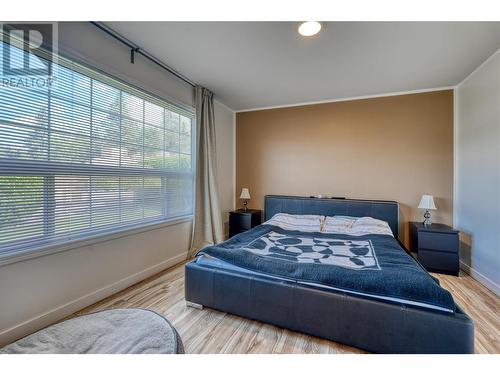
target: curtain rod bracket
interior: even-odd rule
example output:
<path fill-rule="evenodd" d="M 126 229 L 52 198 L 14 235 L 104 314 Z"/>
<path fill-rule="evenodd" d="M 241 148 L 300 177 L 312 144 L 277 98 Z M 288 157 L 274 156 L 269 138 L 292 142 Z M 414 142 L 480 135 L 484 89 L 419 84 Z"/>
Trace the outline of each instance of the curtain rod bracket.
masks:
<path fill-rule="evenodd" d="M 136 63 L 135 62 L 135 53 L 139 52 L 140 48 L 134 47 L 136 48 L 131 48 L 131 52 L 130 59 L 132 64 Z"/>
<path fill-rule="evenodd" d="M 197 87 L 195 83 L 186 77 L 176 71 L 144 50 L 140 49 L 136 44 L 117 33 L 107 26 L 102 22 L 90 21 L 90 23 L 112 37 L 116 39 L 127 46 L 130 50 L 130 59 L 132 64 L 134 64 L 135 56 L 136 53 L 140 53 L 143 57 L 158 65 L 172 74 L 179 79 L 185 82 L 193 87 Z"/>

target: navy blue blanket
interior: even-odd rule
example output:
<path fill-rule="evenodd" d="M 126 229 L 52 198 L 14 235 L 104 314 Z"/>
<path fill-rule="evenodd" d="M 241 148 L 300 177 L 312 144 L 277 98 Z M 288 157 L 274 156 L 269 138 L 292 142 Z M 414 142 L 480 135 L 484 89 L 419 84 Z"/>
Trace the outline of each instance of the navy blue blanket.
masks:
<path fill-rule="evenodd" d="M 253 229 L 238 235 L 220 244 L 202 249 L 197 255 L 206 254 L 245 269 L 270 275 L 278 276 L 303 282 L 311 282 L 355 292 L 400 299 L 436 306 L 448 310 L 455 311 L 455 304 L 450 293 L 444 289 L 408 254 L 404 250 L 394 238 L 388 235 L 375 235 L 353 236 L 340 234 L 310 233 L 284 230 L 275 226 L 261 225 Z"/>

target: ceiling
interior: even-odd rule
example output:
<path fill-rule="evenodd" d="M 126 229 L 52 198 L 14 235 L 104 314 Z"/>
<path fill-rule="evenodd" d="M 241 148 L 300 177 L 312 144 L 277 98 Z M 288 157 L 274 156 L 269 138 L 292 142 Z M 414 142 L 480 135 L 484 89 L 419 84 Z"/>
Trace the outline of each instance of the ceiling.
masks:
<path fill-rule="evenodd" d="M 314 37 L 306 38 L 297 33 L 298 22 L 108 22 L 107 25 L 193 81 L 212 90 L 219 100 L 234 110 L 242 110 L 387 93 L 453 86 L 461 81 L 500 47 L 500 22 L 324 22 L 322 31 Z"/>

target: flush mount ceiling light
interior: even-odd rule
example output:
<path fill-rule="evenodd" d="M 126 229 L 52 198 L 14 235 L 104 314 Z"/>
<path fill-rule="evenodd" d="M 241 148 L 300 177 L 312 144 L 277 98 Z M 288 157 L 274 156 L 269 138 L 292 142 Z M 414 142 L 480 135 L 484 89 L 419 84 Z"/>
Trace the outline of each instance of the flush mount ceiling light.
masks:
<path fill-rule="evenodd" d="M 308 22 L 304 22 L 299 26 L 298 31 L 301 35 L 306 36 L 312 36 L 318 33 L 321 29 L 321 23 L 320 23 L 316 21 L 306 21 Z"/>

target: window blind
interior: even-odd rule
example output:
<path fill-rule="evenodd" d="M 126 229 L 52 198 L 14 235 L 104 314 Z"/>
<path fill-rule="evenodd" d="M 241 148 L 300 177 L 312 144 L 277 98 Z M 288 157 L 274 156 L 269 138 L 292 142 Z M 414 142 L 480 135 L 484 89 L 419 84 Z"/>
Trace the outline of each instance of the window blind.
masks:
<path fill-rule="evenodd" d="M 59 56 L 56 63 L 52 63 L 53 85 L 38 87 L 4 86 L 0 88 L 0 256 L 93 236 L 190 215 L 193 210 L 193 185 L 194 181 L 193 134 L 194 114 L 190 110 L 158 98 L 99 71 Z M 25 52 L 13 45 L 0 42 L 0 56 L 9 47 L 11 60 L 19 59 L 19 65 Z"/>

